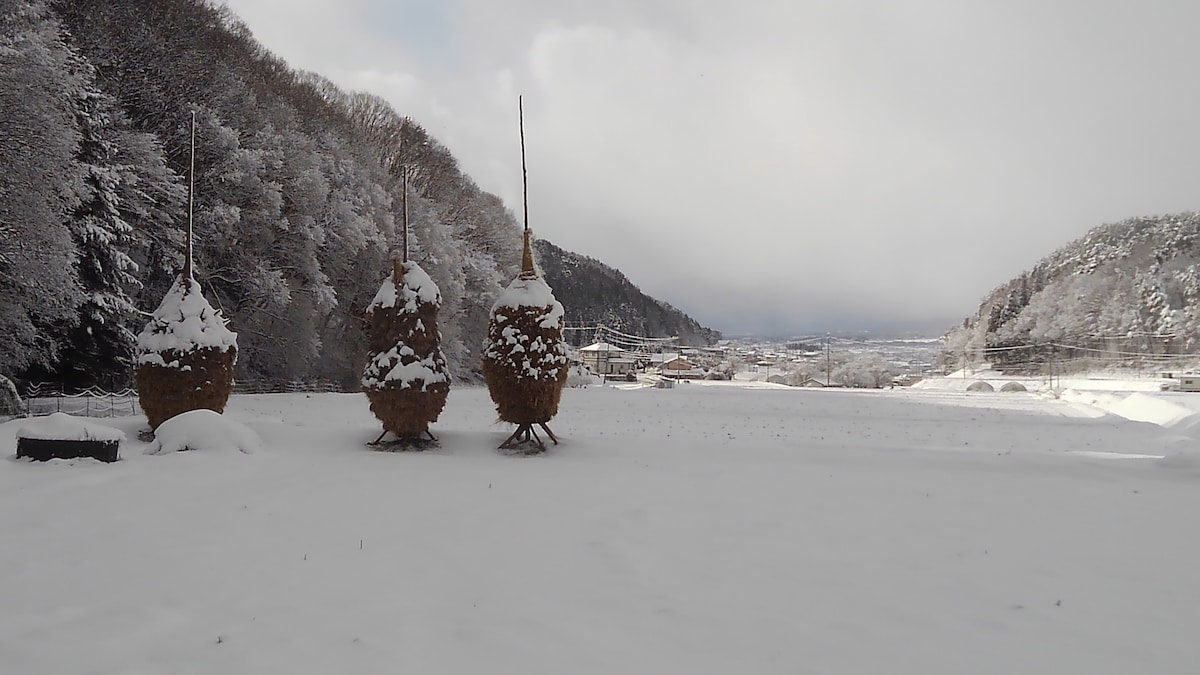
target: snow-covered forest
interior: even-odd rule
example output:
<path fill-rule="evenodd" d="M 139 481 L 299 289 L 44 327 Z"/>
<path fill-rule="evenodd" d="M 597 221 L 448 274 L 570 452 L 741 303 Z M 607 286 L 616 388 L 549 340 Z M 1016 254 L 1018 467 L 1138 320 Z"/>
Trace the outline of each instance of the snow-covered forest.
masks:
<path fill-rule="evenodd" d="M 357 373 L 365 348 L 360 316 L 388 269 L 387 254 L 399 219 L 401 172 L 409 173 L 413 249 L 445 292 L 445 346 L 459 372 L 469 372 L 492 297 L 516 259 L 519 242 L 512 216 L 495 196 L 482 192 L 459 170 L 450 152 L 415 124 L 372 95 L 344 93 L 316 75 L 294 72 L 259 47 L 231 14 L 199 0 L 131 0 L 79 1 L 3 0 L 0 4 L 0 109 L 4 172 L 0 174 L 0 201 L 5 207 L 0 257 L 0 332 L 11 338 L 0 344 L 0 357 L 13 375 L 31 372 L 78 385 L 126 377 L 140 310 L 153 309 L 181 265 L 189 114 L 197 111 L 196 208 L 196 276 L 240 336 L 239 376 L 281 379 L 321 377 L 343 381 Z"/>
<path fill-rule="evenodd" d="M 1136 218 L 1094 228 L 1085 236 L 1052 253 L 1029 270 L 990 292 L 976 314 L 948 333 L 945 356 L 951 364 L 964 355 L 982 357 L 1000 367 L 1037 367 L 1051 358 L 1087 356 L 1102 359 L 1150 358 L 1194 353 L 1200 340 L 1200 213 L 1190 212 L 1172 215 Z"/>
<path fill-rule="evenodd" d="M 239 336 L 238 378 L 282 381 L 322 378 L 353 386 L 366 351 L 362 312 L 391 267 L 388 258 L 400 219 L 402 179 L 407 173 L 412 253 L 442 290 L 443 351 L 456 378 L 478 379 L 479 350 L 492 301 L 517 264 L 521 239 L 514 217 L 499 198 L 478 188 L 443 144 L 374 94 L 344 92 L 317 74 L 296 72 L 261 46 L 226 7 L 202 0 L 0 0 L 0 219 L 0 349 L 3 374 L 16 379 L 58 381 L 68 386 L 119 385 L 128 380 L 135 335 L 182 265 L 190 114 L 198 117 L 195 196 L 196 278 Z"/>

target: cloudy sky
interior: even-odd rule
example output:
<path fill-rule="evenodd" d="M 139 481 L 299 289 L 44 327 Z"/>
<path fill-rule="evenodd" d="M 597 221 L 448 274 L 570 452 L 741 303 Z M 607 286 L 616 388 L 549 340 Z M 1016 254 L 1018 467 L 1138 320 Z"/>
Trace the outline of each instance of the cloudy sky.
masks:
<path fill-rule="evenodd" d="M 957 320 L 972 313 L 986 292 L 1097 225 L 1130 217 L 1200 209 L 1200 39 L 1200 5 L 1190 0 L 1095 2 L 1082 0 L 411 0 L 227 0 L 261 43 L 297 68 L 318 72 L 346 89 L 376 92 L 427 128 L 453 151 L 467 173 L 519 213 L 521 196 L 517 96 L 524 94 L 532 229 L 541 237 L 619 268 L 645 291 L 726 332 L 785 333 L 864 328 L 898 321 Z"/>

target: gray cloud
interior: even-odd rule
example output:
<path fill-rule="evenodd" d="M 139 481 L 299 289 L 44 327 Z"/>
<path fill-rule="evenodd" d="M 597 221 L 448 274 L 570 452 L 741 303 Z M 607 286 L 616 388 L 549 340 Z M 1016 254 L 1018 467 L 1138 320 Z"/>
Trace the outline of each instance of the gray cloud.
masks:
<path fill-rule="evenodd" d="M 447 144 L 481 186 L 520 206 L 516 97 L 525 94 L 532 225 L 541 236 L 619 267 L 646 290 L 724 331 L 812 329 L 821 321 L 853 322 L 968 315 L 987 291 L 1093 226 L 1127 217 L 1195 209 L 1200 136 L 1193 131 L 1200 95 L 1191 72 L 1200 48 L 1190 34 L 1200 11 L 1187 2 L 1095 3 L 1055 1 L 764 2 L 510 1 L 229 0 L 262 42 L 297 67 L 320 72 L 347 88 L 373 90 L 422 123 Z M 390 36 L 380 26 L 410 26 Z"/>

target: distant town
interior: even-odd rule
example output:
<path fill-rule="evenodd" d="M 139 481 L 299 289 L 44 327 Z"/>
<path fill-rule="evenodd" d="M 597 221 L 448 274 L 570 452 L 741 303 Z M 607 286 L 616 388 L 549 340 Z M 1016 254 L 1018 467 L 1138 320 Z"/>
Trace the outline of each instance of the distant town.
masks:
<path fill-rule="evenodd" d="M 671 338 L 646 338 L 628 335 L 602 326 L 594 330 L 593 340 L 571 350 L 571 357 L 577 368 L 605 381 L 649 379 L 653 381 L 704 380 L 730 380 L 759 381 L 799 387 L 835 387 L 880 388 L 914 384 L 933 372 L 935 359 L 942 347 L 942 340 L 935 338 L 903 339 L 860 339 L 830 336 L 800 338 L 782 341 L 747 338 L 721 341 L 709 347 L 682 346 Z"/>

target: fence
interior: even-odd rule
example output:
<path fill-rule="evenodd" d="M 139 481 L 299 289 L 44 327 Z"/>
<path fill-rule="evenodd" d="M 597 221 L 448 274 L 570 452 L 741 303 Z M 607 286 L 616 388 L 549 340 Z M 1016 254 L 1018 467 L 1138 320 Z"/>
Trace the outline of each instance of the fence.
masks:
<path fill-rule="evenodd" d="M 107 392 L 94 387 L 69 394 L 56 385 L 49 385 L 45 383 L 34 383 L 26 386 L 23 401 L 26 416 L 46 415 L 57 412 L 62 412 L 77 416 L 90 417 L 105 417 L 132 416 L 140 413 L 136 392 L 130 388 L 115 392 Z"/>
<path fill-rule="evenodd" d="M 233 394 L 269 394 L 292 393 L 343 393 L 343 388 L 339 383 L 327 380 L 291 381 L 263 380 L 239 380 L 234 383 Z"/>
<path fill-rule="evenodd" d="M 136 391 L 128 388 L 113 392 L 105 391 L 95 387 L 77 391 L 68 392 L 60 385 L 52 383 L 30 383 L 24 387 L 21 409 L 26 416 L 40 416 L 60 412 L 83 417 L 116 417 L 139 415 L 141 411 Z M 287 381 L 249 380 L 236 382 L 233 389 L 233 394 L 326 393 L 343 393 L 343 387 L 336 382 L 323 380 L 303 381 Z"/>
<path fill-rule="evenodd" d="M 1141 342 L 1125 347 L 1116 346 L 1117 339 L 1109 339 L 1109 344 L 1102 347 L 1091 346 L 1100 342 L 1094 341 L 1064 342 L 1053 341 L 996 345 L 975 349 L 943 350 L 937 359 L 945 372 L 986 361 L 996 370 L 1016 374 L 1067 374 L 1104 369 L 1132 371 L 1152 375 L 1158 372 L 1194 370 L 1200 365 L 1200 353 L 1190 352 L 1184 354 L 1179 346 L 1162 341 L 1154 343 Z"/>

